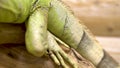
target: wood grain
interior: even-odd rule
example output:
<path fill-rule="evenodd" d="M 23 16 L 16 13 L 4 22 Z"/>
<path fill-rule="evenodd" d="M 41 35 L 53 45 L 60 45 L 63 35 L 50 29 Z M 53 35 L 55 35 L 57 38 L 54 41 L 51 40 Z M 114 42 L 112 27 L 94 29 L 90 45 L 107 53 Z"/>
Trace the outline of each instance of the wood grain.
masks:
<path fill-rule="evenodd" d="M 103 37 L 97 36 L 97 39 L 103 47 L 115 60 L 120 63 L 120 60 L 119 62 L 120 58 L 120 37 Z"/>
<path fill-rule="evenodd" d="M 119 10 L 120 6 L 120 0 L 63 0 L 64 3 L 70 7 L 70 8 L 76 16 L 78 18 L 91 30 L 93 34 L 103 36 L 120 36 L 120 8 Z"/>
<path fill-rule="evenodd" d="M 53 60 L 52 61 L 49 55 L 48 55 L 41 57 L 36 57 L 32 55 L 27 52 L 25 47 L 24 45 L 12 44 L 7 44 L 3 45 L 0 45 L 0 68 L 60 68 L 63 66 L 59 66 L 54 63 Z M 86 60 L 81 56 L 77 54 L 78 57 L 76 59 L 76 55 L 72 52 L 74 51 L 68 50 L 66 50 L 66 51 L 70 58 L 71 57 L 75 62 L 79 62 L 78 63 L 79 68 L 94 68 L 94 67 L 90 62 Z M 72 68 L 72 65 L 71 67 L 68 63 L 67 65 L 69 65 L 69 68 Z M 67 63 L 66 61 L 65 63 Z"/>

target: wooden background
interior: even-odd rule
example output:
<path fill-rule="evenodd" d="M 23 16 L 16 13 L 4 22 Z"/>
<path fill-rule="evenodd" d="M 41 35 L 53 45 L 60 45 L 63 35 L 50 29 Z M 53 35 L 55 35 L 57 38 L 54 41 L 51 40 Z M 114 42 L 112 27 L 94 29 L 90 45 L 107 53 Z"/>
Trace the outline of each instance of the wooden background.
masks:
<path fill-rule="evenodd" d="M 120 37 L 98 37 L 97 35 L 97 39 L 103 47 L 114 59 L 120 63 Z"/>

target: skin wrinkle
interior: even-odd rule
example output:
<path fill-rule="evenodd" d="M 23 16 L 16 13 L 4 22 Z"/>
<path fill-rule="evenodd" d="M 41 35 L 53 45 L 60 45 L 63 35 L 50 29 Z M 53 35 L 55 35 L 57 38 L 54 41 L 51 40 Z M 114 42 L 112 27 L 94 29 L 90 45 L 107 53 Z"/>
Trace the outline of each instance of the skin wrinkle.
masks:
<path fill-rule="evenodd" d="M 104 60 L 105 56 L 105 51 L 103 50 L 104 53 L 102 54 L 104 54 L 101 60 L 97 66 L 97 68 L 98 68 L 102 61 Z"/>
<path fill-rule="evenodd" d="M 66 13 L 65 22 L 64 28 L 61 35 L 62 36 L 63 36 L 65 32 L 65 31 L 67 28 L 67 26 L 66 26 L 68 22 L 68 18 Z"/>
<path fill-rule="evenodd" d="M 35 1 L 32 6 L 31 8 L 34 9 L 39 1 L 37 0 L 35 0 Z"/>
<path fill-rule="evenodd" d="M 4 9 L 5 8 L 1 7 L 0 8 L 2 8 L 5 10 L 11 12 L 14 16 L 14 11 L 10 11 L 9 9 Z M 19 20 L 17 19 L 13 21 L 12 22 Z M 4 22 L 3 21 L 3 23 L 4 23 Z"/>
<path fill-rule="evenodd" d="M 22 13 L 21 9 L 22 11 L 22 6 L 19 2 L 19 10 L 20 12 L 17 17 L 16 20 L 12 21 L 15 22 L 16 22 L 21 18 L 22 14 L 20 13 Z"/>
<path fill-rule="evenodd" d="M 39 0 L 37 0 L 33 3 L 32 7 L 33 5 L 33 9 L 34 8 L 38 1 Z"/>
<path fill-rule="evenodd" d="M 79 48 L 79 47 L 85 36 L 85 31 L 83 31 L 83 34 L 81 39 L 80 40 L 79 44 L 78 44 L 76 49 Z"/>
<path fill-rule="evenodd" d="M 69 39 L 69 37 L 65 35 L 68 34 L 69 29 L 70 30 L 68 25 L 69 23 L 69 19 L 67 13 L 66 14 L 65 23 L 62 35 L 61 36 L 61 37 L 64 36 L 62 37 L 66 36 L 67 41 L 68 39 L 71 40 L 73 39 Z M 72 36 L 72 33 L 69 33 L 70 36 Z M 71 46 L 70 45 L 70 47 L 71 47 Z"/>

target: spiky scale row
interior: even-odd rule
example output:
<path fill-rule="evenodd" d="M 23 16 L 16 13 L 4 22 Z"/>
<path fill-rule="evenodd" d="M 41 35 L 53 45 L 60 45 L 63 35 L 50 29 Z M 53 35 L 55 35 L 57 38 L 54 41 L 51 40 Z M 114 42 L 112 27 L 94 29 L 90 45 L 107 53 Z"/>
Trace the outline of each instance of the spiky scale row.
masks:
<path fill-rule="evenodd" d="M 84 57 L 92 62 L 96 67 L 101 68 L 105 67 L 105 68 L 109 67 L 111 68 L 116 67 L 114 68 L 119 67 L 119 64 L 115 61 L 108 55 L 107 55 L 103 49 L 95 38 L 92 34 L 87 28 L 88 27 L 84 26 L 85 25 L 80 22 L 82 21 L 80 21 L 76 18 L 75 17 L 71 12 L 72 11 L 68 10 L 68 7 L 67 7 L 61 2 L 57 0 L 52 0 L 51 4 L 52 8 L 51 6 L 48 17 L 48 29 L 55 35 L 67 44 L 73 48 L 77 50 L 77 52 L 78 52 Z M 103 62 L 106 60 L 110 61 L 110 65 L 108 62 Z M 106 57 L 110 57 L 111 58 L 104 58 Z M 115 64 L 112 64 L 113 63 Z"/>

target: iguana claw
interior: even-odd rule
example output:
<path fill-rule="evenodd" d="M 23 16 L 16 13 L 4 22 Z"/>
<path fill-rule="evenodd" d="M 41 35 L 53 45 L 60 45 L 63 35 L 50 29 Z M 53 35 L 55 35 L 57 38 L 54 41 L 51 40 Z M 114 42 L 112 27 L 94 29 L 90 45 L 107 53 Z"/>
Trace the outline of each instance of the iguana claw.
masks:
<path fill-rule="evenodd" d="M 71 66 L 74 66 L 71 68 L 78 68 L 77 63 L 73 62 L 73 61 L 61 48 L 57 43 L 53 36 L 49 31 L 48 34 L 48 40 L 49 38 L 48 43 L 49 46 L 48 47 L 50 55 L 50 56 L 57 65 L 60 65 L 64 67 L 65 68 L 69 68 L 69 66 L 64 62 L 68 62 Z"/>

